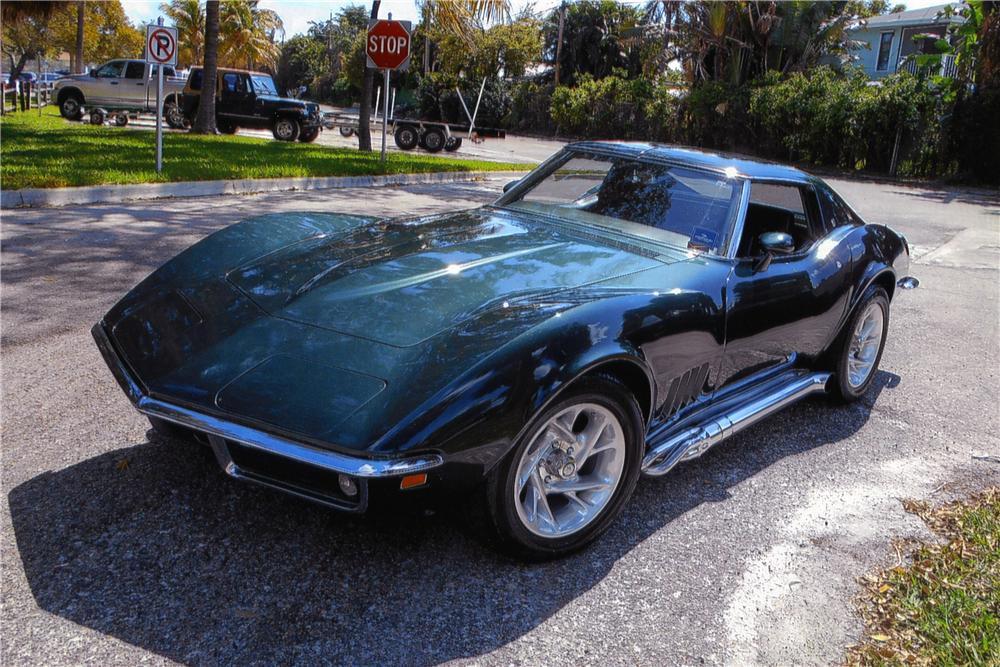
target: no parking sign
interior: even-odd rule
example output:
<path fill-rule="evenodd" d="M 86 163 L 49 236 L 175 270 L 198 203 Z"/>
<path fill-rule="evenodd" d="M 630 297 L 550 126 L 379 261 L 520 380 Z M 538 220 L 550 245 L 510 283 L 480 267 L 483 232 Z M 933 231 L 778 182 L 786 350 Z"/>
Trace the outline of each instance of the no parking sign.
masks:
<path fill-rule="evenodd" d="M 177 66 L 177 28 L 158 25 L 148 25 L 146 34 L 145 51 L 145 62 L 152 64 Z"/>

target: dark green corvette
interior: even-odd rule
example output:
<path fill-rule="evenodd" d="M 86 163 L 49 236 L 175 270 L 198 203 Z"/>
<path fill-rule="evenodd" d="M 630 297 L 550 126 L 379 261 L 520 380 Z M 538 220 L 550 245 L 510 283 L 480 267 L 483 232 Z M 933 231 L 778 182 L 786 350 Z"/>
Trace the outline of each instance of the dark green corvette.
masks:
<path fill-rule="evenodd" d="M 888 322 L 888 304 L 907 264 L 906 241 L 883 226 L 867 225 L 823 183 L 791 168 L 649 145 L 588 143 L 571 146 L 514 186 L 492 207 L 416 219 L 386 220 L 339 214 L 286 214 L 257 217 L 217 232 L 180 254 L 133 289 L 94 328 L 94 337 L 120 384 L 157 430 L 210 444 L 227 473 L 349 511 L 362 511 L 380 495 L 483 489 L 502 542 L 527 555 L 556 555 L 580 547 L 603 531 L 625 504 L 641 471 L 657 475 L 758 419 L 809 393 L 831 390 L 850 400 L 866 390 L 876 371 Z"/>

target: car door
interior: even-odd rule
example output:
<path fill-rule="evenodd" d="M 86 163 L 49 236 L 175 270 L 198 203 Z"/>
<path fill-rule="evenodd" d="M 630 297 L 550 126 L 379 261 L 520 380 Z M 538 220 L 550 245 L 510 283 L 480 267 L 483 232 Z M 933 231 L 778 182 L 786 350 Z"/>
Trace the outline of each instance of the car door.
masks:
<path fill-rule="evenodd" d="M 816 192 L 812 184 L 753 182 L 733 267 L 726 286 L 726 344 L 721 379 L 724 384 L 781 362 L 793 355 L 807 359 L 817 357 L 830 343 L 845 312 L 850 295 L 851 250 L 848 243 L 848 233 L 853 227 L 830 228 L 821 217 Z M 795 241 L 795 249 L 788 255 L 771 255 L 768 262 L 760 248 L 760 234 L 776 231 L 790 234 Z"/>
<path fill-rule="evenodd" d="M 221 77 L 220 97 L 217 106 L 217 116 L 228 118 L 238 123 L 249 113 L 248 109 L 253 109 L 252 93 L 250 92 L 246 74 L 239 72 L 224 72 Z"/>
<path fill-rule="evenodd" d="M 146 107 L 147 98 L 147 68 L 146 63 L 139 61 L 128 61 L 125 66 L 119 89 L 124 104 L 134 105 L 138 107 Z"/>
<path fill-rule="evenodd" d="M 86 102 L 90 104 L 105 105 L 118 105 L 122 99 L 122 93 L 120 92 L 125 65 L 125 60 L 115 60 L 104 64 L 94 72 L 93 80 L 88 87 L 89 91 Z"/>

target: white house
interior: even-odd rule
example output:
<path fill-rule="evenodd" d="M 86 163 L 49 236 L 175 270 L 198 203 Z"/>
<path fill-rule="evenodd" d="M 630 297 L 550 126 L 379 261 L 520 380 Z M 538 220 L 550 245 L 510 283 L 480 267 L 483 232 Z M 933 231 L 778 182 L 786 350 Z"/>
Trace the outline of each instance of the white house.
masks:
<path fill-rule="evenodd" d="M 871 78 L 877 79 L 902 69 L 913 71 L 914 63 L 906 61 L 907 56 L 916 53 L 938 53 L 933 45 L 935 38 L 914 41 L 914 35 L 931 34 L 941 38 L 945 37 L 949 26 L 966 20 L 956 13 L 962 3 L 951 3 L 956 12 L 950 17 L 938 16 L 949 5 L 945 4 L 920 9 L 899 12 L 868 18 L 866 26 L 854 28 L 850 32 L 851 38 L 868 45 L 857 50 L 854 54 L 858 59 L 855 64 L 861 65 Z M 953 58 L 945 57 L 942 64 L 942 74 L 948 76 L 953 74 Z"/>

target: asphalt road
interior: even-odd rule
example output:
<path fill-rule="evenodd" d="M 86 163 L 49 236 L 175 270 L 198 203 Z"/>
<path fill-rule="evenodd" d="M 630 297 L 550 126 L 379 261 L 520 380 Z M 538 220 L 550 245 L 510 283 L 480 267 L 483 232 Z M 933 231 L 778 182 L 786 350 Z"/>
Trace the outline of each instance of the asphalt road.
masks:
<path fill-rule="evenodd" d="M 428 664 L 450 661 L 486 664 L 834 664 L 861 629 L 851 609 L 858 574 L 895 561 L 892 539 L 926 536 L 920 522 L 902 510 L 900 498 L 914 497 L 939 502 L 1000 482 L 1000 465 L 979 457 L 998 454 L 1000 201 L 971 193 L 855 182 L 834 183 L 869 219 L 894 225 L 910 237 L 922 286 L 894 300 L 888 344 L 876 385 L 862 403 L 844 408 L 813 399 L 771 418 L 663 478 L 642 481 L 623 517 L 596 546 L 562 561 L 526 567 L 492 553 L 461 512 L 354 519 L 228 479 L 193 446 L 159 440 L 129 406 L 90 340 L 89 327 L 128 288 L 164 260 L 203 235 L 252 213 L 281 210 L 434 211 L 489 201 L 503 183 L 275 194 L 3 212 L 2 583 L 0 664 Z"/>

